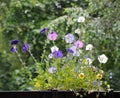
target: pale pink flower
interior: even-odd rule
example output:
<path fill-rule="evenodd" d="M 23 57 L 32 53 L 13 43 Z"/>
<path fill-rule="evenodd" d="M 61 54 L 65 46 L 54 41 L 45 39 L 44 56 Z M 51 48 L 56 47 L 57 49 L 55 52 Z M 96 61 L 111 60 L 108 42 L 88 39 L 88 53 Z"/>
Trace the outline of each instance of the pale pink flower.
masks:
<path fill-rule="evenodd" d="M 59 35 L 55 32 L 52 32 L 47 35 L 47 36 L 49 40 L 56 40 L 58 36 Z"/>
<path fill-rule="evenodd" d="M 83 46 L 83 42 L 79 40 L 78 39 L 75 43 L 74 41 L 74 45 L 78 48 L 82 48 Z"/>

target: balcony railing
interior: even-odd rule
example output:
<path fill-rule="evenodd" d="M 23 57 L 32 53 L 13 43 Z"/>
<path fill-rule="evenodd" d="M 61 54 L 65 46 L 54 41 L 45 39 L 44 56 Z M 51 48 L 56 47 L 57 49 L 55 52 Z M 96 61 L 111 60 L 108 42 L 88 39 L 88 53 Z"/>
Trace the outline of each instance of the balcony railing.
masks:
<path fill-rule="evenodd" d="M 84 92 L 79 92 L 79 94 L 77 97 L 76 94 L 74 92 L 70 91 L 58 91 L 54 90 L 52 91 L 0 91 L 0 98 L 82 98 L 79 96 L 83 96 L 83 98 L 98 98 L 96 97 L 101 98 L 120 98 L 120 91 L 116 91 L 104 92 L 95 92 L 89 93 L 91 94 L 86 93 L 86 96 Z"/>

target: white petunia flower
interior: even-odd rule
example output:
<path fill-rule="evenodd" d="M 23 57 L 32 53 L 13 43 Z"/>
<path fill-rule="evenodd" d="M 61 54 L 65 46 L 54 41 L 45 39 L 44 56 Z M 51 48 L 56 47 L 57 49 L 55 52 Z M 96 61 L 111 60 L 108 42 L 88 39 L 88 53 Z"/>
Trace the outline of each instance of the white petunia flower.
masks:
<path fill-rule="evenodd" d="M 108 59 L 105 54 L 101 54 L 103 55 L 98 56 L 98 59 L 100 63 L 105 63 L 109 60 Z"/>
<path fill-rule="evenodd" d="M 75 30 L 76 35 L 77 34 L 80 34 L 80 29 L 79 28 Z"/>
<path fill-rule="evenodd" d="M 83 52 L 80 50 L 81 49 L 77 50 L 76 51 L 73 55 L 74 56 L 81 56 L 79 55 Z"/>
<path fill-rule="evenodd" d="M 78 18 L 78 22 L 85 22 L 85 17 L 81 16 Z"/>
<path fill-rule="evenodd" d="M 86 47 L 86 50 L 92 50 L 93 49 L 93 45 L 92 44 L 88 44 Z"/>
<path fill-rule="evenodd" d="M 49 59 L 53 58 L 53 54 L 51 52 L 48 56 L 48 58 L 51 58 Z"/>
<path fill-rule="evenodd" d="M 56 67 L 52 66 L 48 69 L 48 72 L 52 74 L 56 72 L 57 68 L 56 70 Z"/>
<path fill-rule="evenodd" d="M 89 58 L 86 58 L 86 63 L 85 61 L 86 66 L 88 63 L 89 65 L 92 64 L 93 61 Z"/>
<path fill-rule="evenodd" d="M 58 51 L 60 49 L 56 46 L 53 46 L 51 49 L 52 54 L 54 51 Z"/>

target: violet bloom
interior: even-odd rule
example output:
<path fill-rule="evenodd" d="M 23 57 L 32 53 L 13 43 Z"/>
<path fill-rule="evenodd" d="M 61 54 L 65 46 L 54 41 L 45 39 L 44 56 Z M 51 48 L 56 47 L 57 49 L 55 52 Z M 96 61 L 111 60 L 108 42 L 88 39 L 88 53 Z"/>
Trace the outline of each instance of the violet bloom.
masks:
<path fill-rule="evenodd" d="M 78 40 L 73 44 L 78 48 L 82 48 L 83 46 L 83 42 L 79 40 Z"/>
<path fill-rule="evenodd" d="M 50 40 L 56 40 L 58 36 L 58 34 L 57 33 L 52 31 L 52 32 L 47 35 L 47 38 Z"/>
<path fill-rule="evenodd" d="M 46 33 L 45 32 L 49 29 L 45 28 L 42 28 L 44 29 L 40 30 L 40 34 Z"/>
<path fill-rule="evenodd" d="M 83 52 L 79 49 L 76 49 L 76 52 L 72 55 L 75 56 L 81 56 L 79 55 Z"/>
<path fill-rule="evenodd" d="M 109 78 L 112 79 L 112 75 L 113 76 L 111 72 Z"/>
<path fill-rule="evenodd" d="M 73 53 L 72 52 L 73 56 L 75 56 L 77 49 L 76 51 L 77 47 L 75 46 L 71 46 L 70 49 L 71 51 L 72 49 Z"/>
<path fill-rule="evenodd" d="M 67 52 L 72 54 L 74 56 L 81 56 L 79 55 L 83 52 L 79 49 L 78 50 L 76 46 L 71 46 L 68 50 L 67 48 Z"/>
<path fill-rule="evenodd" d="M 55 51 L 52 53 L 54 58 L 62 58 L 63 54 L 62 51 L 58 50 L 59 51 Z"/>
<path fill-rule="evenodd" d="M 68 52 L 66 53 L 73 53 L 73 50 L 69 48 L 65 50 Z"/>
<path fill-rule="evenodd" d="M 19 40 L 15 39 L 11 41 L 11 45 L 15 45 L 19 43 Z"/>
<path fill-rule="evenodd" d="M 97 84 L 97 80 L 94 80 L 93 85 L 94 86 L 98 85 Z"/>
<path fill-rule="evenodd" d="M 66 35 L 65 38 L 66 43 L 72 43 L 73 42 L 75 38 L 74 39 L 74 35 L 69 33 L 69 34 Z"/>
<path fill-rule="evenodd" d="M 49 73 L 55 73 L 57 69 L 55 68 L 57 67 L 51 66 L 48 70 Z"/>
<path fill-rule="evenodd" d="M 30 46 L 26 43 L 24 43 L 22 49 L 23 53 L 24 52 L 28 51 L 29 47 Z"/>
<path fill-rule="evenodd" d="M 16 50 L 16 48 L 15 47 L 11 47 L 10 51 L 13 52 L 17 51 Z"/>

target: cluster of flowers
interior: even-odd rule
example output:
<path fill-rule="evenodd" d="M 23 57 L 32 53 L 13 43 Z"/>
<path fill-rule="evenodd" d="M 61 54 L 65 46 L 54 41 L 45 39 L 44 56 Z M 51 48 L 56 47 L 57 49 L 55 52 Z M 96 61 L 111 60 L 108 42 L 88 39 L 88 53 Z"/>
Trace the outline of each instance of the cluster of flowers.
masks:
<path fill-rule="evenodd" d="M 16 46 L 19 42 L 19 40 L 17 39 L 15 39 L 11 41 L 11 44 L 12 46 L 10 50 L 12 52 L 17 52 L 17 47 Z M 26 43 L 24 43 L 22 47 L 22 51 L 24 52 L 28 51 L 29 47 L 30 46 Z"/>
<path fill-rule="evenodd" d="M 64 38 L 63 38 L 66 44 L 69 44 L 65 51 L 66 54 L 65 54 L 61 51 L 58 46 L 54 44 L 50 49 L 51 51 L 48 55 L 48 57 L 50 60 L 55 59 L 61 59 L 65 57 L 70 59 L 68 60 L 72 60 L 75 57 L 77 57 L 77 59 L 80 59 L 80 62 L 84 62 L 86 66 L 87 65 L 90 65 L 90 68 L 93 62 L 93 60 L 88 57 L 84 57 L 84 59 L 79 58 L 82 53 L 82 49 L 84 46 L 84 42 L 78 39 L 76 40 L 74 35 L 71 33 L 69 33 L 65 35 Z M 58 39 L 59 36 L 58 35 L 55 31 L 50 31 L 47 35 L 47 40 L 51 41 L 55 42 L 54 41 Z M 98 60 L 101 64 L 105 64 L 108 60 L 107 56 L 104 54 L 102 54 L 98 56 Z M 19 40 L 15 39 L 16 40 L 12 40 L 11 43 L 12 47 L 11 48 L 11 52 L 16 52 L 17 54 L 17 48 L 16 46 L 19 42 Z M 97 85 L 97 80 L 101 80 L 103 77 L 103 73 L 102 69 L 100 73 L 99 71 L 96 75 L 96 78 L 93 82 L 94 86 Z M 52 66 L 51 64 L 47 70 L 48 73 L 53 74 L 57 72 L 57 70 L 56 66 Z M 29 45 L 28 43 L 24 43 L 22 47 L 22 51 L 25 52 L 27 51 L 30 52 Z M 88 51 L 92 51 L 94 47 L 93 46 L 92 44 L 88 44 L 85 46 L 85 50 Z M 80 79 L 84 79 L 85 78 L 85 74 L 84 72 L 80 72 L 78 75 L 78 76 Z M 40 32 L 41 35 L 47 32 L 48 30 L 48 28 L 43 28 Z M 83 17 L 79 17 L 78 20 L 78 22 L 84 22 L 85 20 L 85 18 Z M 92 67 L 92 71 L 95 72 L 98 70 L 97 67 L 93 66 Z M 79 34 L 81 30 L 77 29 L 76 28 L 75 33 Z M 110 78 L 112 78 L 112 72 L 110 75 Z M 36 85 L 40 84 L 36 82 Z M 79 65 L 82 63 L 77 64 Z M 83 65 L 81 68 L 82 69 Z M 85 58 L 85 62 L 84 60 Z"/>
<path fill-rule="evenodd" d="M 75 41 L 75 38 L 73 34 L 69 33 L 66 35 L 65 35 L 64 39 L 66 43 L 70 43 L 69 44 L 73 43 L 73 47 L 72 45 L 71 47 L 66 49 L 67 53 L 68 53 L 67 55 L 68 57 L 68 54 L 72 54 L 72 56 L 77 56 L 79 57 L 82 51 L 81 52 L 80 48 L 83 48 L 84 43 L 83 42 L 79 40 Z M 48 57 L 51 59 L 52 58 L 62 58 L 63 56 L 63 54 L 61 50 L 58 50 L 60 49 L 56 46 L 52 46 L 54 47 L 51 47 L 51 52 Z M 54 41 L 58 38 L 58 34 L 57 33 L 52 31 L 52 32 L 47 35 L 47 38 L 50 40 Z M 99 55 L 98 58 L 98 59 L 100 63 L 104 63 L 105 64 L 108 60 L 108 59 L 105 54 L 101 54 L 103 55 Z M 93 49 L 93 45 L 92 44 L 88 44 L 87 46 L 86 44 L 86 51 L 91 51 Z M 54 73 L 56 69 L 56 68 L 52 66 L 53 67 L 51 67 L 48 69 L 49 73 Z M 92 62 L 93 61 L 89 58 L 86 58 L 87 63 L 90 65 Z M 82 80 L 84 77 L 84 73 L 80 73 L 79 76 Z M 97 79 L 102 79 L 102 74 L 98 74 L 97 77 Z M 47 28 L 45 28 L 41 30 L 40 33 L 42 33 L 46 32 Z"/>

